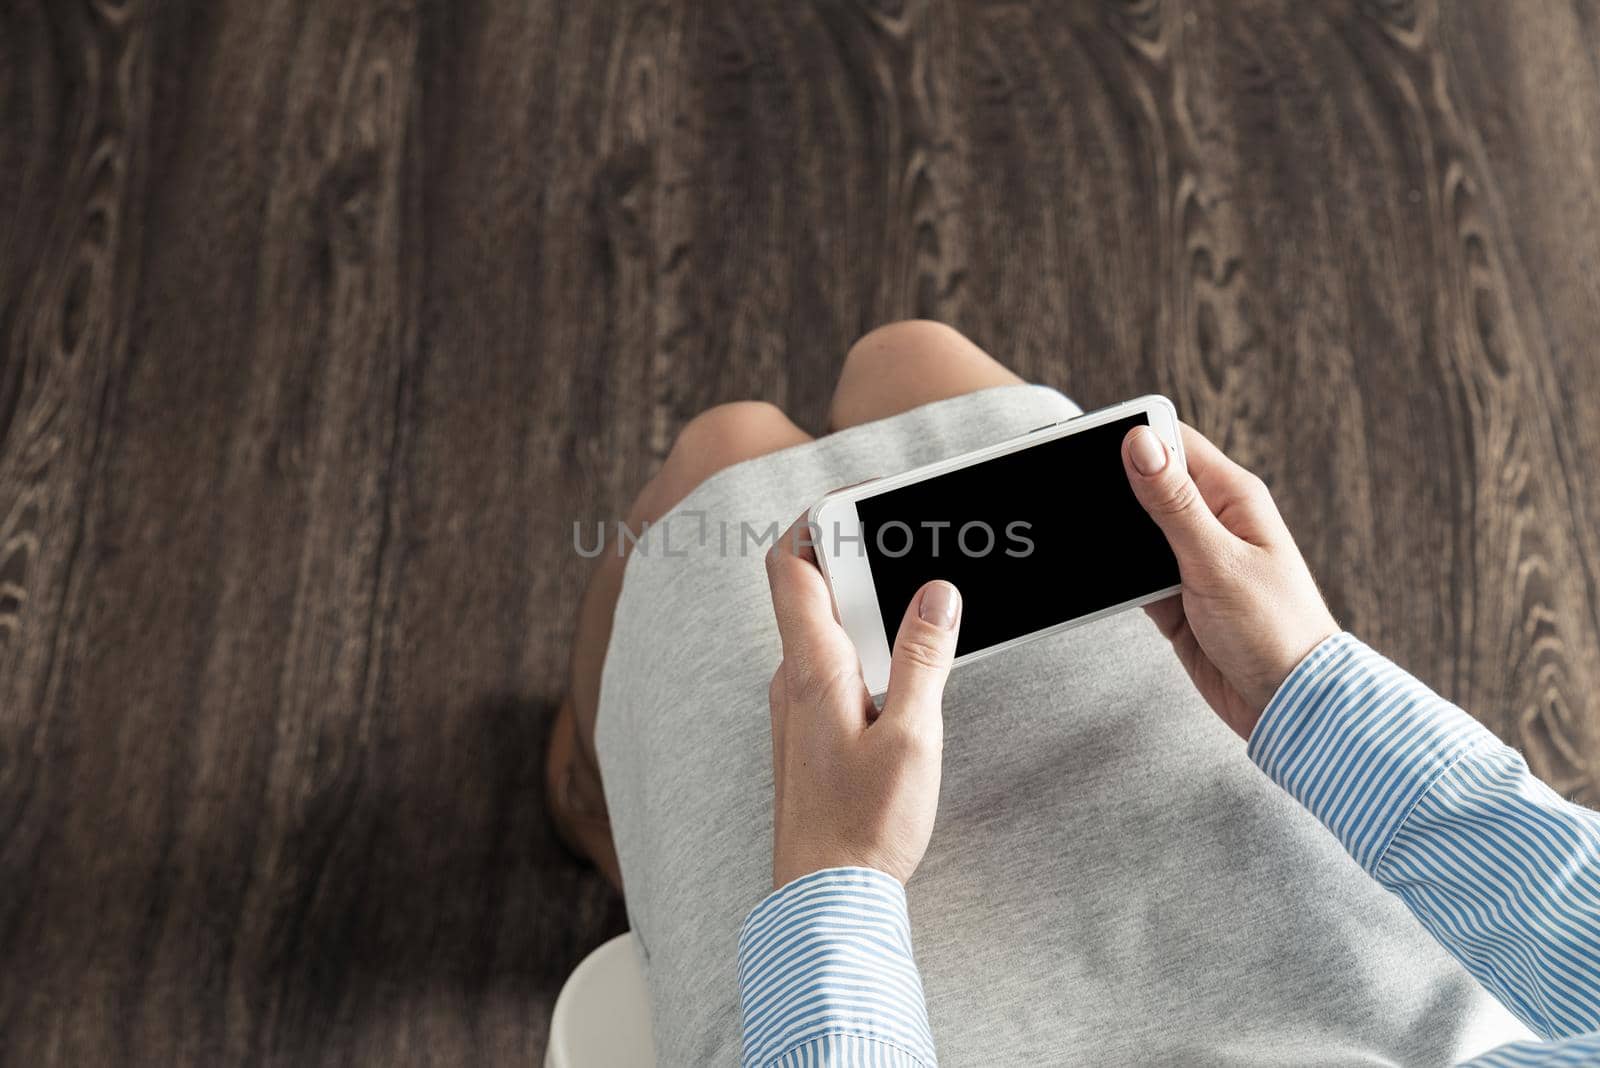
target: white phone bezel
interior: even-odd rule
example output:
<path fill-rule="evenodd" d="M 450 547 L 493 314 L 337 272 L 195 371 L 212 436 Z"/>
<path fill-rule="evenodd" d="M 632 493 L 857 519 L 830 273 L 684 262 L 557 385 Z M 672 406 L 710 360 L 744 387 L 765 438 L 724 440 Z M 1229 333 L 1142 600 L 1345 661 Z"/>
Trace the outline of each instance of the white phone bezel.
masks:
<path fill-rule="evenodd" d="M 1147 395 L 1045 426 L 999 443 L 900 473 L 831 492 L 818 501 L 806 514 L 816 541 L 815 555 L 832 595 L 836 616 L 857 649 L 866 686 L 875 699 L 887 691 L 891 652 L 867 556 L 859 550 L 861 534 L 856 502 L 895 489 L 1138 414 L 1144 414 L 1180 464 L 1186 464 L 1175 407 L 1161 395 Z M 956 666 L 1163 598 L 1181 589 L 1175 585 L 955 658 Z"/>

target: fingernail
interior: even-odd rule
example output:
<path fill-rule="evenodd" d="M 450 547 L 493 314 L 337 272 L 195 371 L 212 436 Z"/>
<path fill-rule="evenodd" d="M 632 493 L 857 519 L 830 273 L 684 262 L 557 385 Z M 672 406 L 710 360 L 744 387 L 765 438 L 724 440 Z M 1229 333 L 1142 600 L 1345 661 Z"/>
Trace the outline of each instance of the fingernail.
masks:
<path fill-rule="evenodd" d="M 1136 432 L 1130 445 L 1130 454 L 1134 467 L 1143 475 L 1147 477 L 1157 475 L 1166 467 L 1168 456 L 1167 448 L 1154 431 L 1147 428 L 1141 428 Z"/>
<path fill-rule="evenodd" d="M 954 627 L 960 608 L 960 596 L 954 585 L 941 580 L 930 584 L 923 593 L 919 607 L 920 618 L 943 629 L 950 629 Z"/>

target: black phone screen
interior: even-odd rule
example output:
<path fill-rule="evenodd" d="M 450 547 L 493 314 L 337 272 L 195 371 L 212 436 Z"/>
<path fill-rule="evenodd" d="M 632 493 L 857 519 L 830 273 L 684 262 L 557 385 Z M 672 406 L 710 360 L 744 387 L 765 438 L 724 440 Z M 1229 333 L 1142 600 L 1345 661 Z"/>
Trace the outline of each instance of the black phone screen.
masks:
<path fill-rule="evenodd" d="M 1134 497 L 1121 463 L 1121 442 L 1131 427 L 1149 423 L 1142 413 L 857 501 L 863 551 L 868 559 L 890 648 L 913 595 L 927 581 L 944 578 L 957 586 L 963 596 L 963 616 L 956 655 L 966 655 L 1179 584 L 1177 563 L 1163 535 Z"/>

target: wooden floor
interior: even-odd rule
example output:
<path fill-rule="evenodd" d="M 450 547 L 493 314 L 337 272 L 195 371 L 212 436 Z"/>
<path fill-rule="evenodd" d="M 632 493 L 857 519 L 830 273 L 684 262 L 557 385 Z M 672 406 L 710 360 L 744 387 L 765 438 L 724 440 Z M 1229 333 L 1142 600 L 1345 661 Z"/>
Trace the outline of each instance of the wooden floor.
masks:
<path fill-rule="evenodd" d="M 554 990 L 581 955 L 627 923 L 620 903 L 560 851 L 544 821 L 539 763 L 585 568 L 570 548 L 572 522 L 618 517 L 688 416 L 729 398 L 768 398 L 817 431 L 846 346 L 870 325 L 913 314 L 950 320 L 1021 371 L 1094 405 L 1154 390 L 1269 480 L 1341 619 L 1481 716 L 1564 793 L 1600 804 L 1600 3 L 1560 0 L 1013 3 L 560 3 L 555 0 L 92 0 L 5 0 L 0 18 L 0 1063 L 11 1064 L 533 1064 L 541 1054 Z"/>

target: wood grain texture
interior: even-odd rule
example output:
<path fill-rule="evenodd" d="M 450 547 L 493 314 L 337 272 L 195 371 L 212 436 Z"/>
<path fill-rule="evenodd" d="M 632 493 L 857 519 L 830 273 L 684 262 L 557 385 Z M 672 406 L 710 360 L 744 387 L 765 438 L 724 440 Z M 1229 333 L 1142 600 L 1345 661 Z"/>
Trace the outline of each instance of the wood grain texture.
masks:
<path fill-rule="evenodd" d="M 1600 6 L 1586 0 L 1435 0 L 792 3 L 212 0 L 0 4 L 0 1002 L 0 1063 L 19 1064 L 537 1063 L 558 983 L 587 950 L 626 924 L 620 903 L 560 851 L 544 823 L 539 762 L 585 569 L 568 548 L 572 521 L 616 518 L 690 416 L 714 402 L 761 396 L 819 432 L 843 352 L 870 325 L 915 314 L 950 320 L 1020 371 L 1094 405 L 1155 389 L 1269 481 L 1340 618 L 1480 716 L 1565 794 L 1600 804 Z"/>

